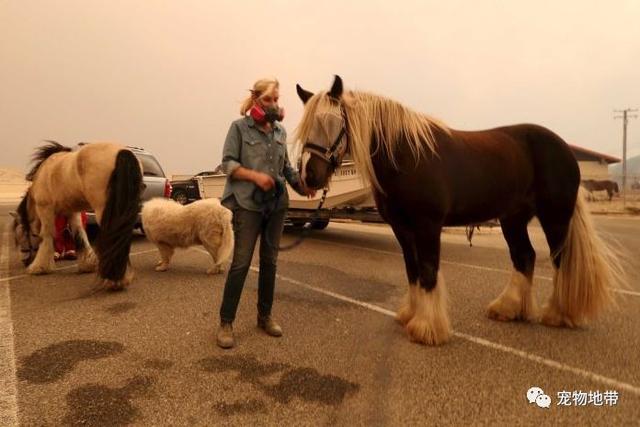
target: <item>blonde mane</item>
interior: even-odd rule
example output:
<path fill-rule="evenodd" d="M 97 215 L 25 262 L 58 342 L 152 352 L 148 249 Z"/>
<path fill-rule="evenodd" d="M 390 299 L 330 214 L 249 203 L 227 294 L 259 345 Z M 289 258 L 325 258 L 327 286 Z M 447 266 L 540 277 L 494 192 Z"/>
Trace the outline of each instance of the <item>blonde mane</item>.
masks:
<path fill-rule="evenodd" d="M 396 156 L 396 148 L 399 142 L 406 140 L 413 156 L 416 160 L 428 152 L 436 154 L 436 143 L 432 130 L 433 126 L 448 133 L 450 132 L 448 127 L 439 121 L 414 111 L 393 100 L 369 93 L 350 91 L 343 94 L 341 101 L 347 116 L 350 152 L 364 180 L 370 182 L 378 190 L 383 192 L 373 169 L 371 147 L 371 141 L 375 137 L 379 144 L 378 149 L 384 149 L 386 156 L 394 167 L 398 168 Z M 307 101 L 302 119 L 296 131 L 295 139 L 298 152 L 309 137 L 316 115 L 323 114 L 341 115 L 340 104 L 323 92 L 319 92 Z"/>

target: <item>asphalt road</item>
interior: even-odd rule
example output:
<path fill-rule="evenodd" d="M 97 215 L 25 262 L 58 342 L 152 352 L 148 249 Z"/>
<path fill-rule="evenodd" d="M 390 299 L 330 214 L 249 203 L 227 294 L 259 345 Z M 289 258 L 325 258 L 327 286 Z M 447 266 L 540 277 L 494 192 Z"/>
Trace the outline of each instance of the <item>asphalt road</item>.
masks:
<path fill-rule="evenodd" d="M 461 230 L 447 230 L 442 239 L 442 268 L 450 292 L 450 314 L 455 334 L 448 344 L 435 348 L 412 343 L 392 317 L 407 287 L 400 249 L 386 226 L 331 224 L 325 231 L 317 232 L 294 251 L 281 253 L 274 314 L 286 333 L 279 339 L 268 337 L 255 327 L 257 270 L 250 272 L 234 328 L 239 346 L 227 352 L 216 347 L 214 340 L 224 275 L 206 276 L 209 256 L 197 248 L 177 252 L 169 272 L 158 273 L 153 270 L 157 257 L 154 247 L 141 236 L 135 238 L 131 259 L 137 275 L 132 287 L 123 292 L 95 291 L 95 276 L 75 274 L 72 261 L 60 262 L 54 275 L 26 277 L 7 233 L 3 233 L 0 266 L 0 425 L 127 425 L 551 425 L 637 425 L 640 418 L 640 233 L 639 219 L 597 217 L 597 228 L 618 240 L 630 257 L 628 270 L 633 288 L 620 295 L 620 308 L 585 328 L 574 330 L 548 328 L 539 324 L 495 322 L 486 318 L 485 308 L 507 283 L 511 269 L 506 246 L 498 229 L 479 231 L 470 248 Z M 552 271 L 541 230 L 533 223 L 529 230 L 538 254 L 534 292 L 541 303 L 550 294 Z M 527 402 L 526 393 L 531 386 L 539 386 L 552 400 L 548 410 Z M 8 206 L 0 206 L 1 230 L 6 230 Z M 562 391 L 571 394 L 570 406 L 559 405 Z M 582 406 L 580 391 L 593 398 Z"/>

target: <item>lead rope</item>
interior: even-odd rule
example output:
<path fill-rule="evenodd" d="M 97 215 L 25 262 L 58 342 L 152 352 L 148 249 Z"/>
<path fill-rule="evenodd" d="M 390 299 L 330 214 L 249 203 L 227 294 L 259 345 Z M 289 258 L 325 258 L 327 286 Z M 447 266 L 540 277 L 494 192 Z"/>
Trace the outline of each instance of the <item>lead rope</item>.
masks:
<path fill-rule="evenodd" d="M 287 251 L 299 246 L 310 233 L 316 220 L 318 219 L 320 211 L 326 199 L 328 188 L 325 187 L 318 206 L 312 214 L 308 221 L 302 226 L 302 231 L 298 237 L 295 241 L 289 244 L 282 246 L 278 247 L 279 251 Z M 265 232 L 265 238 L 266 242 L 269 246 L 273 248 L 275 246 L 269 240 L 268 234 Z"/>

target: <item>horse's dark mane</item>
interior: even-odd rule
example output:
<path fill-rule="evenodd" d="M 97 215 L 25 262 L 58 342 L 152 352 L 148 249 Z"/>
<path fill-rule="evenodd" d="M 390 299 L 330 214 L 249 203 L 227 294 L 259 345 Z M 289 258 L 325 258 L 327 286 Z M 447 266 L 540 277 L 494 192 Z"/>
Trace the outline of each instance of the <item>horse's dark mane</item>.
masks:
<path fill-rule="evenodd" d="M 37 148 L 35 153 L 32 159 L 32 162 L 36 162 L 35 164 L 26 176 L 26 180 L 33 181 L 34 177 L 42 163 L 49 157 L 54 154 L 60 152 L 70 152 L 73 150 L 71 148 L 62 145 L 55 141 L 47 140 L 45 141 L 47 144 L 41 146 Z"/>
<path fill-rule="evenodd" d="M 30 222 L 28 212 L 28 204 L 27 206 L 29 195 L 29 191 L 27 191 L 23 197 L 20 203 L 17 208 L 17 213 L 20 219 L 20 222 L 26 235 L 29 236 L 30 232 Z"/>

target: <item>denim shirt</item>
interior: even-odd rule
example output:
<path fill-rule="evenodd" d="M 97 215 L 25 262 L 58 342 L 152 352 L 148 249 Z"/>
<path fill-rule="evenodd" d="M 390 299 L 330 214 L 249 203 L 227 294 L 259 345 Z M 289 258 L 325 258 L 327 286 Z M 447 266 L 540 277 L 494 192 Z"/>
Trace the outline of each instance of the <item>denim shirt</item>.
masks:
<path fill-rule="evenodd" d="M 236 202 L 242 208 L 254 211 L 262 211 L 265 207 L 258 204 L 253 197 L 253 193 L 258 186 L 254 182 L 231 178 L 233 173 L 240 166 L 268 174 L 276 180 L 280 180 L 284 184 L 284 179 L 298 192 L 302 191 L 301 179 L 297 171 L 291 166 L 288 156 L 286 142 L 286 131 L 280 123 L 274 123 L 273 131 L 266 133 L 260 130 L 251 116 L 246 116 L 232 122 L 224 144 L 222 159 L 222 167 L 227 176 L 222 201 L 225 206 L 233 208 Z M 287 209 L 289 200 L 285 185 L 285 191 L 280 197 L 275 210 Z"/>

